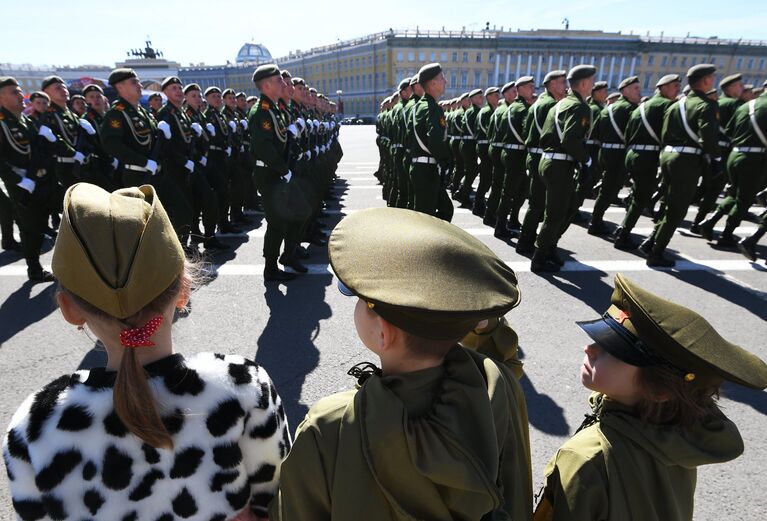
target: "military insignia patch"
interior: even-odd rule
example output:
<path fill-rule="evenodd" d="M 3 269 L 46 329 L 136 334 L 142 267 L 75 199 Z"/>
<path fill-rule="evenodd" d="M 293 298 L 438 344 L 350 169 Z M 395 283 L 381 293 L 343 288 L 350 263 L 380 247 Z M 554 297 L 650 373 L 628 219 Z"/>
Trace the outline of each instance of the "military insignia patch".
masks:
<path fill-rule="evenodd" d="M 445 126 L 446 128 L 446 121 L 444 116 L 442 117 L 440 117 L 439 122 L 440 126 L 444 128 Z"/>
<path fill-rule="evenodd" d="M 111 119 L 109 123 L 111 128 L 116 129 L 117 129 L 121 127 L 121 122 L 117 119 Z"/>
<path fill-rule="evenodd" d="M 121 111 L 125 109 L 125 108 L 124 104 L 120 103 L 118 103 L 114 105 L 114 108 Z"/>
<path fill-rule="evenodd" d="M 269 110 L 270 107 L 268 103 L 264 101 L 260 104 L 260 108 L 263 110 Z"/>
<path fill-rule="evenodd" d="M 0 114 L 0 121 L 4 120 L 5 118 L 5 117 L 1 112 Z"/>
<path fill-rule="evenodd" d="M 583 118 L 582 119 L 582 125 L 584 128 L 589 126 L 589 118 L 585 117 Z"/>
<path fill-rule="evenodd" d="M 263 129 L 268 131 L 272 130 L 272 126 L 270 122 L 265 120 L 262 123 L 262 127 Z"/>

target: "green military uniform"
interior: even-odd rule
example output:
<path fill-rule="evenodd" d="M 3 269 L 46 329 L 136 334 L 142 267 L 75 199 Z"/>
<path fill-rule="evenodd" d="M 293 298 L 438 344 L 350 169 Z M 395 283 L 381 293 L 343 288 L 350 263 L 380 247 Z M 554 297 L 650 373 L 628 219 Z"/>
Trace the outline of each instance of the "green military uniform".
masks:
<path fill-rule="evenodd" d="M 556 103 L 555 98 L 547 90 L 538 97 L 528 111 L 525 125 L 527 154 L 526 165 L 530 181 L 528 193 L 528 207 L 522 225 L 516 251 L 523 254 L 533 253 L 538 226 L 544 215 L 546 196 L 546 189 L 539 172 L 539 162 L 543 151 L 539 142 L 541 132 L 548 113 Z M 548 85 L 548 80 L 564 76 L 566 71 L 551 71 L 546 77 L 543 84 Z"/>
<path fill-rule="evenodd" d="M 599 193 L 595 201 L 591 221 L 588 232 L 593 235 L 603 235 L 607 231 L 603 222 L 603 217 L 606 210 L 616 198 L 626 179 L 626 126 L 632 112 L 638 106 L 622 95 L 617 101 L 605 107 L 600 114 L 596 136 L 601 141 L 599 158 L 603 171 Z M 621 90 L 639 81 L 636 75 L 623 80 L 620 85 Z"/>
<path fill-rule="evenodd" d="M 102 143 L 106 153 L 118 160 L 119 164 L 118 170 L 122 185 L 126 187 L 148 184 L 155 184 L 157 172 L 153 174 L 147 167 L 148 160 L 156 161 L 158 156 L 151 157 L 156 153 L 156 120 L 140 105 L 135 106 L 118 97 L 106 114 L 102 123 L 101 132 Z"/>
<path fill-rule="evenodd" d="M 413 120 L 412 116 L 415 106 L 421 97 L 416 95 L 414 91 L 403 109 L 404 131 L 404 138 L 403 143 L 404 149 L 403 166 L 406 172 L 407 184 L 407 197 L 406 208 L 413 209 L 414 205 L 415 195 L 412 182 L 410 175 L 410 165 L 412 162 L 411 151 L 414 144 L 413 127 Z"/>
<path fill-rule="evenodd" d="M 495 110 L 488 101 L 486 105 L 480 109 L 476 119 L 476 136 L 477 140 L 476 147 L 477 156 L 479 160 L 479 185 L 478 185 L 472 212 L 477 216 L 484 217 L 486 209 L 486 203 L 485 196 L 492 183 L 493 171 L 493 166 L 490 154 L 490 121 Z M 489 94 L 500 92 L 497 87 L 490 87 L 484 93 L 486 99 Z"/>
<path fill-rule="evenodd" d="M 664 146 L 660 159 L 662 174 L 668 184 L 666 195 L 666 207 L 652 234 L 639 248 L 649 256 L 647 262 L 649 266 L 669 267 L 674 265 L 674 261 L 664 257 L 663 253 L 676 229 L 684 217 L 695 195 L 695 190 L 706 162 L 704 153 L 712 157 L 719 157 L 720 151 L 718 142 L 719 136 L 718 109 L 716 102 L 710 100 L 704 92 L 692 89 L 688 95 L 675 102 L 665 113 L 661 139 Z M 686 75 L 691 83 L 706 75 L 715 73 L 715 67 L 705 64 L 700 64 L 690 69 Z"/>
<path fill-rule="evenodd" d="M 652 209 L 652 196 L 657 187 L 657 176 L 659 161 L 663 120 L 665 111 L 674 103 L 657 92 L 631 113 L 626 127 L 625 136 L 628 149 L 626 153 L 625 164 L 632 181 L 632 190 L 631 201 L 621 225 L 615 235 L 614 247 L 618 249 L 630 250 L 636 247 L 629 234 L 636 224 L 644 209 Z M 658 80 L 656 88 L 675 81 L 680 81 L 678 75 L 668 75 Z"/>
<path fill-rule="evenodd" d="M 460 130 L 463 134 L 463 138 L 460 145 L 460 149 L 463 165 L 463 177 L 460 188 L 457 194 L 457 200 L 461 203 L 461 207 L 470 207 L 470 195 L 473 183 L 477 176 L 478 170 L 477 140 L 479 135 L 478 116 L 481 109 L 479 105 L 472 101 L 470 106 L 463 113 Z M 475 89 L 469 93 L 469 99 L 482 94 L 481 89 Z"/>
<path fill-rule="evenodd" d="M 426 93 L 415 106 L 412 112 L 413 124 L 413 140 L 411 144 L 410 154 L 412 158 L 410 173 L 415 194 L 414 201 L 414 210 L 438 217 L 449 222 L 452 218 L 454 209 L 446 190 L 443 177 L 450 159 L 451 152 L 446 139 L 446 124 L 444 112 L 435 99 Z M 438 74 L 431 69 L 426 70 L 426 76 L 421 75 L 426 65 L 419 73 L 419 81 L 424 84 Z"/>
<path fill-rule="evenodd" d="M 581 95 L 571 90 L 568 95 L 557 103 L 548 113 L 540 135 L 540 147 L 544 150 L 539 165 L 540 176 L 545 187 L 545 211 L 543 223 L 536 241 L 536 249 L 532 259 L 531 267 L 532 271 L 558 271 L 561 264 L 555 250 L 558 242 L 577 210 L 576 186 L 575 181 L 576 163 L 587 164 L 589 160 L 588 153 L 585 147 L 585 138 L 591 126 L 591 110 Z M 595 68 L 589 65 L 582 65 L 572 68 L 567 79 L 579 79 L 591 77 L 595 74 Z"/>
<path fill-rule="evenodd" d="M 743 442 L 736 426 L 712 402 L 722 382 L 728 381 L 756 389 L 767 387 L 767 364 L 754 355 L 722 338 L 705 319 L 693 311 L 650 293 L 618 273 L 609 309 L 600 319 L 577 323 L 603 351 L 622 363 L 663 373 L 666 377 L 680 379 L 677 384 L 691 387 L 689 394 L 712 399 L 708 407 L 702 400 L 700 419 L 682 422 L 683 411 L 669 411 L 669 418 L 661 423 L 643 421 L 637 408 L 627 406 L 601 393 L 592 394 L 590 401 L 592 411 L 577 433 L 558 450 L 545 469 L 546 484 L 533 521 L 621 521 L 632 519 L 647 521 L 692 521 L 697 466 L 733 460 L 743 452 Z M 693 408 L 680 398 L 675 405 L 684 408 Z"/>
<path fill-rule="evenodd" d="M 588 104 L 592 112 L 592 127 L 586 139 L 586 146 L 591 160 L 591 165 L 586 168 L 581 168 L 579 172 L 578 187 L 578 207 L 582 206 L 587 197 L 592 197 L 595 184 L 597 183 L 600 174 L 599 155 L 601 148 L 601 144 L 595 132 L 600 116 L 605 106 L 592 98 L 588 98 Z M 603 81 L 597 81 L 592 90 L 592 94 L 601 89 L 607 89 L 607 82 Z"/>
<path fill-rule="evenodd" d="M 366 313 L 374 313 L 416 339 L 445 340 L 444 362 L 419 370 L 387 374 L 369 364 L 359 364 L 348 373 L 358 377 L 358 389 L 333 395 L 316 402 L 299 428 L 292 449 L 280 468 L 280 487 L 268 513 L 271 520 L 365 520 L 376 521 L 423 519 L 529 519 L 531 498 L 528 427 L 524 398 L 515 373 L 518 368 L 506 354 L 515 349 L 517 336 L 501 325 L 498 319 L 519 302 L 515 275 L 485 245 L 457 227 L 417 212 L 388 208 L 364 210 L 344 219 L 331 234 L 329 256 L 343 293 L 367 303 Z M 490 337 L 466 339 L 470 349 L 450 344 L 452 340 L 464 338 L 482 318 L 494 322 L 488 326 Z M 485 350 L 503 355 L 496 361 L 479 353 Z M 402 234 L 408 234 L 412 241 L 402 242 Z M 464 295 L 456 305 L 455 294 Z M 428 94 L 418 103 L 428 103 Z"/>
<path fill-rule="evenodd" d="M 216 197 L 218 213 L 218 227 L 220 232 L 229 233 L 240 231 L 234 226 L 229 222 L 229 193 L 228 162 L 232 152 L 231 139 L 230 135 L 231 131 L 220 111 L 210 105 L 203 113 L 209 140 L 207 163 L 205 172 L 208 182 Z M 209 87 L 205 92 L 209 94 L 215 90 L 220 91 L 217 87 Z"/>
<path fill-rule="evenodd" d="M 46 158 L 39 154 L 43 151 L 35 146 L 39 138 L 35 127 L 28 117 L 22 114 L 17 116 L 4 107 L 0 107 L 0 177 L 5 185 L 19 229 L 21 241 L 21 250 L 26 261 L 28 277 L 35 281 L 53 281 L 51 274 L 43 270 L 39 258 L 44 232 L 47 227 L 48 217 L 61 203 L 60 191 L 54 175 L 45 168 Z M 0 88 L 19 86 L 14 78 L 0 78 Z"/>
<path fill-rule="evenodd" d="M 488 124 L 487 135 L 489 143 L 489 149 L 488 153 L 492 168 L 491 181 L 489 194 L 486 203 L 486 210 L 483 219 L 483 223 L 490 226 L 495 226 L 497 219 L 496 212 L 500 198 L 505 174 L 501 157 L 503 146 L 503 131 L 499 129 L 500 125 L 504 122 L 504 118 L 509 105 L 506 100 L 502 98 L 491 116 Z M 501 93 L 505 92 L 506 85 L 501 89 Z M 513 86 L 515 82 L 511 82 L 507 85 Z"/>
<path fill-rule="evenodd" d="M 450 116 L 450 133 L 451 137 L 450 144 L 451 151 L 453 158 L 453 169 L 450 187 L 451 192 L 457 197 L 457 193 L 460 188 L 462 180 L 465 174 L 463 157 L 461 153 L 461 145 L 464 139 L 463 123 L 465 110 L 460 104 L 460 102 L 468 96 L 468 93 L 464 93 L 459 98 L 459 105 L 455 110 L 451 111 Z"/>
<path fill-rule="evenodd" d="M 393 167 L 393 179 L 389 196 L 387 200 L 390 207 L 407 208 L 408 192 L 409 164 L 406 164 L 405 148 L 406 144 L 406 115 L 404 109 L 409 99 L 403 96 L 403 91 L 410 88 L 410 78 L 406 78 L 400 82 L 399 89 L 400 99 L 392 109 L 390 114 L 391 136 L 392 140 L 390 144 Z"/>
<path fill-rule="evenodd" d="M 228 179 L 228 197 L 229 203 L 228 207 L 230 220 L 236 223 L 250 223 L 249 219 L 244 216 L 243 209 L 246 191 L 246 175 L 250 175 L 250 160 L 243 160 L 242 155 L 246 153 L 244 143 L 247 133 L 245 129 L 247 122 L 239 114 L 235 108 L 224 105 L 221 110 L 221 116 L 229 127 L 230 144 L 232 152 L 225 162 Z M 234 90 L 228 89 L 223 93 L 227 94 L 229 90 L 235 96 Z"/>
<path fill-rule="evenodd" d="M 85 141 L 89 142 L 87 159 L 87 163 L 82 167 L 82 176 L 83 180 L 97 185 L 110 192 L 118 188 L 115 178 L 115 169 L 113 163 L 113 159 L 107 154 L 102 145 L 100 133 L 104 118 L 104 116 L 95 111 L 92 107 L 81 118 L 89 122 L 95 132 L 92 136 L 87 134 L 83 136 Z"/>
<path fill-rule="evenodd" d="M 76 148 L 80 142 L 81 129 L 79 123 L 79 118 L 68 108 L 51 103 L 45 118 L 45 124 L 53 131 L 57 138 L 56 147 L 55 165 L 54 167 L 57 179 L 64 189 L 80 180 L 80 171 L 85 156 Z"/>

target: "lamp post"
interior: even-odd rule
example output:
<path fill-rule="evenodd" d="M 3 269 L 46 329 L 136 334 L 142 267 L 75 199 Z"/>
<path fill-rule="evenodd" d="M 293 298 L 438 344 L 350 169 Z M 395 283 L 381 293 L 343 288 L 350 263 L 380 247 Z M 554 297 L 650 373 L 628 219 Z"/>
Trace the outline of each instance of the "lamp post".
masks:
<path fill-rule="evenodd" d="M 343 104 L 341 97 L 343 93 L 343 91 L 342 90 L 338 90 L 336 91 L 337 99 L 337 103 L 338 107 L 339 117 L 342 117 L 344 113 L 344 109 Z"/>

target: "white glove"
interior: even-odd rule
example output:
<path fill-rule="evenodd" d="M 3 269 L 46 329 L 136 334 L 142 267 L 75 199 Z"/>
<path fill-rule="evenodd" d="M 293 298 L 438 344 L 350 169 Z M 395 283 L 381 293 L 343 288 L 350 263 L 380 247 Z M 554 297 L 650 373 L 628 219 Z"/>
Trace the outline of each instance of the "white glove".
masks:
<path fill-rule="evenodd" d="M 49 127 L 42 125 L 37 134 L 43 137 L 47 140 L 52 143 L 57 141 L 57 138 Z"/>
<path fill-rule="evenodd" d="M 156 175 L 158 166 L 156 162 L 156 161 L 149 159 L 146 164 L 145 168 L 150 171 L 152 175 Z"/>
<path fill-rule="evenodd" d="M 298 117 L 300 118 L 297 118 L 296 122 L 299 123 L 302 128 L 304 128 L 306 127 L 306 123 L 304 119 L 302 117 Z"/>
<path fill-rule="evenodd" d="M 198 122 L 194 122 L 191 124 L 191 128 L 194 130 L 198 137 L 200 137 L 202 134 L 202 127 Z"/>
<path fill-rule="evenodd" d="M 230 120 L 228 123 L 229 126 L 232 132 L 236 131 L 236 124 L 234 121 Z"/>
<path fill-rule="evenodd" d="M 228 158 L 229 156 L 230 158 L 232 152 L 231 147 L 227 147 L 225 151 Z"/>
<path fill-rule="evenodd" d="M 244 152 L 244 145 L 241 145 L 239 148 L 239 152 L 242 153 Z"/>
<path fill-rule="evenodd" d="M 169 125 L 166 121 L 161 121 L 157 124 L 158 129 L 162 131 L 165 137 L 165 139 L 171 139 L 171 129 Z"/>
<path fill-rule="evenodd" d="M 314 119 L 313 121 L 312 119 L 312 123 L 315 129 L 319 129 L 319 127 L 320 125 L 318 120 Z"/>
<path fill-rule="evenodd" d="M 79 122 L 80 127 L 84 129 L 91 136 L 96 134 L 96 132 L 94 128 L 91 124 L 90 122 L 85 119 L 80 119 Z"/>
<path fill-rule="evenodd" d="M 289 170 L 287 174 L 283 176 L 282 175 L 282 179 L 287 183 L 291 181 L 290 180 L 292 177 L 292 172 Z"/>
<path fill-rule="evenodd" d="M 315 146 L 314 149 L 315 156 L 319 155 L 319 147 L 317 146 Z"/>
<path fill-rule="evenodd" d="M 118 159 L 114 158 L 113 159 L 111 165 L 113 169 L 117 169 L 119 165 L 119 163 Z"/>
<path fill-rule="evenodd" d="M 297 160 L 299 160 L 300 161 L 303 157 L 304 156 L 303 152 L 301 153 L 299 153 L 298 157 L 297 155 Z"/>
<path fill-rule="evenodd" d="M 212 138 L 216 136 L 216 134 L 215 128 L 212 123 L 207 123 L 206 126 L 207 131 L 211 134 Z"/>
<path fill-rule="evenodd" d="M 32 194 L 35 189 L 36 183 L 32 179 L 25 177 L 24 176 L 18 184 L 16 185 Z"/>
<path fill-rule="evenodd" d="M 592 159 L 590 156 L 588 160 L 585 164 L 585 165 L 588 169 L 592 164 Z"/>
<path fill-rule="evenodd" d="M 321 122 L 321 128 L 326 131 L 327 131 L 329 127 L 328 123 L 324 122 Z"/>
<path fill-rule="evenodd" d="M 78 151 L 76 151 L 73 157 L 76 162 L 82 165 L 85 161 L 85 155 Z"/>
<path fill-rule="evenodd" d="M 291 134 L 294 138 L 295 137 L 298 135 L 298 130 L 295 124 L 290 124 L 287 129 Z"/>
<path fill-rule="evenodd" d="M 200 165 L 204 167 L 207 165 L 207 158 L 206 156 L 202 156 L 199 161 Z"/>
<path fill-rule="evenodd" d="M 243 119 L 241 121 L 240 119 L 240 124 L 243 128 L 244 130 L 248 130 L 248 124 L 247 120 Z"/>
<path fill-rule="evenodd" d="M 310 160 L 312 156 L 312 154 L 311 150 L 307 150 L 306 152 L 306 156 L 308 160 Z"/>
<path fill-rule="evenodd" d="M 194 162 L 191 160 L 187 160 L 187 161 L 184 166 L 190 173 L 193 173 L 194 171 Z"/>

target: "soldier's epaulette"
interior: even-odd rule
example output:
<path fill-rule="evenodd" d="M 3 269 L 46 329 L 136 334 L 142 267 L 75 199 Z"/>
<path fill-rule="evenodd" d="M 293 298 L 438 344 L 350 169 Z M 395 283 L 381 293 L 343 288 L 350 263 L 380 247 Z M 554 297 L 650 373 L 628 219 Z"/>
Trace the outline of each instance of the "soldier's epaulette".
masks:
<path fill-rule="evenodd" d="M 4 114 L 1 111 L 0 113 L 0 121 L 4 120 L 5 118 Z"/>
<path fill-rule="evenodd" d="M 265 101 L 262 101 L 260 105 L 260 108 L 263 110 L 268 110 L 270 109 L 270 105 Z"/>
<path fill-rule="evenodd" d="M 122 103 L 116 103 L 113 107 L 115 110 L 122 111 L 125 109 L 125 105 Z"/>

